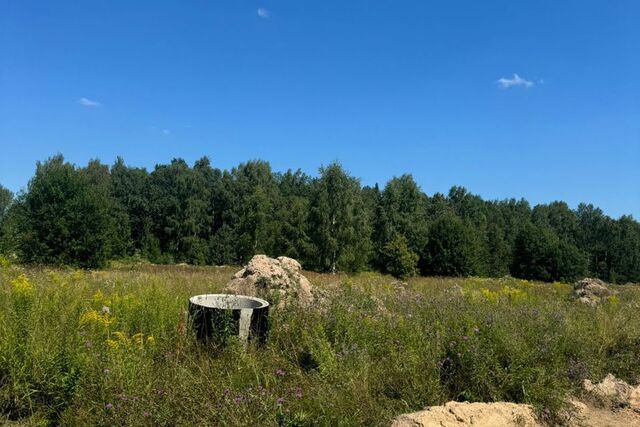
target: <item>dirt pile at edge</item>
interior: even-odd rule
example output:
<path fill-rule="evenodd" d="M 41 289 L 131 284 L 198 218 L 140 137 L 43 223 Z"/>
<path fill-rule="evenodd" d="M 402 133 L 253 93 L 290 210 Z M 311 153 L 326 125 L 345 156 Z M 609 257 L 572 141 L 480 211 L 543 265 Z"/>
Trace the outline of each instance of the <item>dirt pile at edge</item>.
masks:
<path fill-rule="evenodd" d="M 506 402 L 486 403 L 449 402 L 444 405 L 430 407 L 422 411 L 401 415 L 393 421 L 392 427 L 452 427 L 472 425 L 476 427 L 505 427 L 509 426 L 528 427 L 536 427 L 540 425 L 536 420 L 531 406 Z"/>
<path fill-rule="evenodd" d="M 634 387 L 610 374 L 609 374 L 599 383 L 594 385 L 589 379 L 584 380 L 583 386 L 586 391 L 602 402 L 614 407 L 626 407 L 640 412 L 640 386 Z"/>
<path fill-rule="evenodd" d="M 392 427 L 456 427 L 472 425 L 478 427 L 535 427 L 545 425 L 537 420 L 531 406 L 506 402 L 485 403 L 449 402 L 441 406 L 433 406 L 421 411 L 401 415 L 392 422 Z M 640 386 L 634 387 L 610 374 L 599 383 L 595 384 L 587 379 L 583 385 L 584 389 L 595 401 L 597 405 L 584 403 L 574 399 L 568 401 L 570 409 L 564 414 L 566 425 L 575 427 L 640 426 Z"/>

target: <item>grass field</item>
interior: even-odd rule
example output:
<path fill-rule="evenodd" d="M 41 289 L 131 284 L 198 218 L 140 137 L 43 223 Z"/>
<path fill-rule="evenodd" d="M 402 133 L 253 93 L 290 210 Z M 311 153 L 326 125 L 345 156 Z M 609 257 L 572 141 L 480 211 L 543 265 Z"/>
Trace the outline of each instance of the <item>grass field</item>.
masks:
<path fill-rule="evenodd" d="M 324 304 L 316 308 L 291 307 L 271 313 L 271 329 L 267 347 L 244 350 L 236 343 L 219 352 L 193 343 L 184 316 L 188 296 L 220 291 L 237 267 L 140 266 L 90 272 L 18 267 L 4 264 L 0 269 L 0 422 L 28 425 L 357 425 L 385 425 L 398 414 L 453 400 L 526 402 L 534 404 L 541 415 L 552 420 L 567 394 L 577 394 L 584 378 L 600 379 L 608 372 L 635 384 L 640 378 L 640 290 L 635 287 L 615 287 L 620 293 L 596 309 L 570 301 L 570 285 L 533 283 L 514 279 L 414 278 L 404 285 L 387 276 L 365 273 L 354 276 L 307 274 L 308 279 L 328 296 Z"/>

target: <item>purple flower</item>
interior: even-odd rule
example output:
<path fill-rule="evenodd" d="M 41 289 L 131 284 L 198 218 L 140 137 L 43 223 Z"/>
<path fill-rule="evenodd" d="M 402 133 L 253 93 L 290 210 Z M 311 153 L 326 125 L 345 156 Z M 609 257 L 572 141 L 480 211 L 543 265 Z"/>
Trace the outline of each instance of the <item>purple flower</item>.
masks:
<path fill-rule="evenodd" d="M 275 371 L 275 375 L 281 377 L 285 376 L 285 371 L 281 370 L 283 369 L 278 369 Z"/>
<path fill-rule="evenodd" d="M 143 413 L 143 417 L 147 418 L 150 417 L 150 413 L 146 411 Z"/>
<path fill-rule="evenodd" d="M 284 403 L 284 399 L 283 397 L 279 397 L 276 401 L 276 402 L 278 405 L 282 405 Z"/>
<path fill-rule="evenodd" d="M 295 397 L 299 399 L 302 398 L 303 395 L 302 390 L 300 387 L 296 387 L 295 392 Z"/>
<path fill-rule="evenodd" d="M 234 401 L 236 404 L 240 404 L 242 402 L 243 398 L 241 395 L 237 395 L 234 399 Z"/>
<path fill-rule="evenodd" d="M 113 405 L 111 403 L 107 403 L 105 406 L 106 411 L 107 410 L 111 410 L 113 409 Z"/>

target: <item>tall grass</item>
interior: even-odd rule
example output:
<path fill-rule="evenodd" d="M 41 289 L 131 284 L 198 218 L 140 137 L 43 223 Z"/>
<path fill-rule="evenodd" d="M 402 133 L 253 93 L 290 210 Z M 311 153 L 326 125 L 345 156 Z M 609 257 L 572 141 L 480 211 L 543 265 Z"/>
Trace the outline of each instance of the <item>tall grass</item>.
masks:
<path fill-rule="evenodd" d="M 568 394 L 577 393 L 583 378 L 599 379 L 609 371 L 632 383 L 640 380 L 640 292 L 634 287 L 617 287 L 619 294 L 596 309 L 571 302 L 567 284 L 543 284 L 514 280 L 416 278 L 403 285 L 389 277 L 366 273 L 355 276 L 309 274 L 310 280 L 324 292 L 324 302 L 313 308 L 293 307 L 271 313 L 271 328 L 267 347 L 245 350 L 235 343 L 220 351 L 195 344 L 189 333 L 185 318 L 186 300 L 191 295 L 220 291 L 235 268 L 143 266 L 88 272 L 2 266 L 0 270 L 0 420 L 36 425 L 386 425 L 395 415 L 452 400 L 525 402 L 533 404 L 543 416 L 554 417 Z"/>

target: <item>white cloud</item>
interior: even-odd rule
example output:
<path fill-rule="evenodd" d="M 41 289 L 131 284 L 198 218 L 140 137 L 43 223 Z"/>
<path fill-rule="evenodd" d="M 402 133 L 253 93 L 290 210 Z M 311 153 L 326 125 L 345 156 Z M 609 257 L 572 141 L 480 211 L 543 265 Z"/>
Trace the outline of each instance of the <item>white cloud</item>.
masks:
<path fill-rule="evenodd" d="M 83 97 L 78 100 L 78 102 L 79 104 L 86 107 L 98 107 L 102 105 L 100 102 L 86 98 L 87 97 Z"/>
<path fill-rule="evenodd" d="M 271 13 L 270 12 L 268 9 L 262 8 L 258 8 L 257 11 L 257 15 L 262 18 L 266 19 L 270 18 Z"/>
<path fill-rule="evenodd" d="M 534 86 L 534 82 L 521 77 L 517 74 L 514 73 L 512 78 L 507 78 L 503 77 L 497 80 L 497 84 L 502 88 L 506 89 L 507 88 L 521 86 L 527 88 Z"/>

